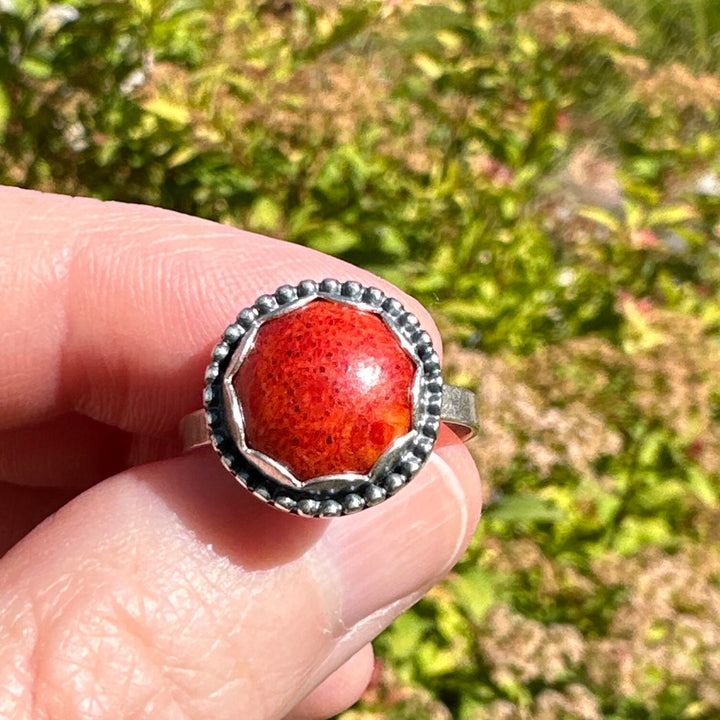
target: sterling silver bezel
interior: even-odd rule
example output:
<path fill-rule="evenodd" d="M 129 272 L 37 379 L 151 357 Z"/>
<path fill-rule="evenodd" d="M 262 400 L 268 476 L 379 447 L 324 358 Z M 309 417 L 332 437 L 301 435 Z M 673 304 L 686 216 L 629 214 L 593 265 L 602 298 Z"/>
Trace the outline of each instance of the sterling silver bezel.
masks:
<path fill-rule="evenodd" d="M 420 326 L 418 319 L 398 301 L 377 288 L 365 286 L 357 282 L 327 279 L 320 282 L 305 280 L 295 286 L 283 285 L 272 294 L 262 295 L 250 306 L 242 310 L 235 321 L 227 327 L 220 342 L 214 348 L 211 362 L 206 369 L 206 385 L 203 398 L 210 441 L 226 467 L 242 485 L 266 502 L 283 511 L 311 517 L 330 517 L 348 514 L 379 504 L 409 483 L 430 455 L 439 432 L 443 385 L 442 369 L 430 337 Z M 413 407 L 413 428 L 389 447 L 367 475 L 348 473 L 319 477 L 302 484 L 288 468 L 270 457 L 248 446 L 245 439 L 242 407 L 232 385 L 232 379 L 253 347 L 259 328 L 270 320 L 299 308 L 317 299 L 341 303 L 379 315 L 415 364 L 416 370 L 412 389 Z"/>

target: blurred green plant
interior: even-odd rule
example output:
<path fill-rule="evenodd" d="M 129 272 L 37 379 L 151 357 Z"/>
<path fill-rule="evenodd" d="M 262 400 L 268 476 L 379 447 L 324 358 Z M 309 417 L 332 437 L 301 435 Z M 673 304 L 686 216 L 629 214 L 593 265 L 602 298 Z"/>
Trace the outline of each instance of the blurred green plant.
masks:
<path fill-rule="evenodd" d="M 479 388 L 484 431 L 472 448 L 486 480 L 487 516 L 469 552 L 448 580 L 380 637 L 378 675 L 360 707 L 343 716 L 348 720 L 387 718 L 708 720 L 720 714 L 720 561 L 717 555 L 720 458 L 720 252 L 720 18 L 713 0 L 619 2 L 615 0 L 281 1 L 137 0 L 133 2 L 0 0 L 0 183 L 154 204 L 285 237 L 372 269 L 415 295 L 434 311 L 449 343 L 446 363 L 455 382 Z"/>

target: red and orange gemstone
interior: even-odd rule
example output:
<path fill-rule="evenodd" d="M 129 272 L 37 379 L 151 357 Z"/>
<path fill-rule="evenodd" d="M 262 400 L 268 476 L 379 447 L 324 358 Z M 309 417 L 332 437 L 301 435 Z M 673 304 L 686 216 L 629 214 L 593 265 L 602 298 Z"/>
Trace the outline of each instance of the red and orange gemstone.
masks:
<path fill-rule="evenodd" d="M 320 476 L 343 473 L 367 473 L 392 442 L 410 431 L 412 424 L 412 388 L 416 365 L 384 322 L 377 314 L 359 310 L 346 304 L 319 299 L 286 314 L 267 321 L 258 330 L 253 349 L 249 352 L 232 381 L 243 411 L 247 445 L 285 465 L 302 483 Z"/>

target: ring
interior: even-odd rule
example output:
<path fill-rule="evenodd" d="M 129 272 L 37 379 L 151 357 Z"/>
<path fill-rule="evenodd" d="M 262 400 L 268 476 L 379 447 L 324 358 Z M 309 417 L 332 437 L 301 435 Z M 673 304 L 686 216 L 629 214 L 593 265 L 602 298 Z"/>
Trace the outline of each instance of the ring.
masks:
<path fill-rule="evenodd" d="M 375 506 L 402 489 L 413 479 L 432 452 L 443 422 L 466 441 L 476 433 L 478 425 L 474 393 L 467 389 L 445 384 L 439 359 L 428 334 L 400 302 L 378 289 L 355 282 L 327 279 L 320 282 L 305 279 L 296 286 L 282 285 L 272 294 L 261 295 L 253 305 L 242 310 L 214 348 L 205 376 L 204 409 L 187 415 L 179 424 L 184 451 L 211 443 L 225 467 L 252 493 L 277 509 L 307 517 L 337 517 Z"/>

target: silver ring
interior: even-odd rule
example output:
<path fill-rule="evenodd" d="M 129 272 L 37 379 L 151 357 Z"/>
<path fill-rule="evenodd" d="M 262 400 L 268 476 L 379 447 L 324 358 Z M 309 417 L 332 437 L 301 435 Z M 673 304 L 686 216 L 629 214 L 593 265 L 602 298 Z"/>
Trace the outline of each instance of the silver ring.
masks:
<path fill-rule="evenodd" d="M 438 356 L 429 335 L 399 301 L 380 290 L 352 281 L 322 280 L 304 280 L 296 286 L 283 285 L 272 294 L 261 295 L 253 305 L 242 310 L 215 347 L 205 375 L 204 409 L 185 416 L 179 425 L 184 452 L 211 443 L 226 468 L 253 494 L 278 509 L 307 517 L 332 517 L 350 514 L 379 504 L 409 484 L 432 453 L 442 421 L 466 441 L 476 433 L 478 424 L 474 394 L 467 389 L 445 384 Z"/>

